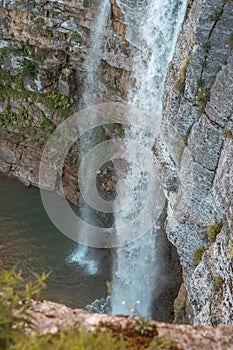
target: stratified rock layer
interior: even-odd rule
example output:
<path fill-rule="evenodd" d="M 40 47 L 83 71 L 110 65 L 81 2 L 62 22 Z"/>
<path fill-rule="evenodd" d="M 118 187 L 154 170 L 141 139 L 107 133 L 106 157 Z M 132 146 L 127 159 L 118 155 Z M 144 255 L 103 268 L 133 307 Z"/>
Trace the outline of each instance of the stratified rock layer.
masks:
<path fill-rule="evenodd" d="M 87 58 L 93 55 L 91 44 L 94 23 L 99 1 L 47 1 L 43 0 L 31 1 L 20 1 L 10 0 L 1 2 L 0 11 L 0 128 L 4 131 L 0 138 L 0 171 L 14 175 L 27 185 L 31 184 L 38 187 L 38 175 L 39 163 L 44 145 L 55 128 L 69 116 L 85 107 L 83 99 L 84 83 L 87 76 L 93 68 L 87 65 Z M 124 24 L 120 9 L 113 5 L 104 35 L 102 56 L 98 58 L 100 65 L 95 103 L 117 101 L 123 101 L 132 83 L 131 70 L 131 45 L 125 41 L 123 33 Z M 64 176 L 63 180 L 68 199 L 77 204 L 78 200 L 77 167 L 79 149 L 78 145 L 71 152 L 63 170 Z M 51 190 L 59 191 L 59 183 L 54 189 L 51 185 Z"/>
<path fill-rule="evenodd" d="M 126 317 L 109 315 L 89 314 L 83 310 L 75 309 L 73 310 L 63 305 L 57 304 L 50 302 L 40 302 L 33 305 L 30 311 L 34 318 L 39 331 L 44 334 L 48 332 L 55 333 L 61 329 L 65 329 L 69 327 L 76 327 L 80 326 L 87 330 L 93 330 L 101 322 L 106 322 L 115 325 L 120 325 L 124 328 L 126 327 L 129 321 L 133 321 L 134 317 Z M 219 326 L 215 329 L 207 326 L 200 326 L 194 327 L 186 325 L 174 325 L 165 323 L 151 322 L 155 326 L 159 336 L 164 336 L 168 339 L 175 341 L 180 349 L 199 350 L 203 349 L 212 350 L 232 349 L 233 337 L 232 326 Z"/>
<path fill-rule="evenodd" d="M 189 312 L 190 321 L 199 324 L 215 325 L 220 323 L 233 324 L 233 289 L 232 253 L 231 255 L 233 232 L 232 228 L 233 194 L 233 65 L 232 34 L 233 0 L 226 1 L 216 0 L 197 0 L 193 3 L 178 40 L 173 60 L 170 64 L 165 86 L 163 105 L 162 135 L 155 146 L 158 160 L 163 166 L 161 170 L 161 177 L 164 183 L 169 201 L 166 229 L 169 240 L 177 247 L 183 269 L 183 275 L 192 312 Z"/>

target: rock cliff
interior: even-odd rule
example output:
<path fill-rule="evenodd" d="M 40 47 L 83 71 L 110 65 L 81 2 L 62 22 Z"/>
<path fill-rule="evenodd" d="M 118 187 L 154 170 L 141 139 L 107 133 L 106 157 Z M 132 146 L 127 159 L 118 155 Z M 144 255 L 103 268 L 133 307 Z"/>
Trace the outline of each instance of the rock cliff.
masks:
<path fill-rule="evenodd" d="M 220 323 L 229 324 L 233 322 L 233 259 L 233 223 L 232 219 L 233 203 L 233 99 L 233 33 L 232 28 L 233 0 L 194 0 L 189 2 L 187 14 L 166 79 L 163 101 L 163 117 L 160 138 L 155 142 L 154 152 L 160 166 L 161 177 L 168 200 L 166 227 L 167 236 L 179 253 L 187 295 L 187 306 L 189 321 L 198 324 L 216 325 Z M 85 65 L 85 60 L 90 51 L 90 30 L 99 0 L 57 1 L 35 0 L 22 1 L 6 0 L 0 5 L 0 85 L 0 128 L 0 171 L 12 174 L 28 185 L 38 185 L 38 168 L 44 144 L 52 132 L 65 118 L 83 105 L 82 96 L 84 81 L 88 69 Z M 131 67 L 131 44 L 126 41 L 127 29 L 124 20 L 123 2 L 111 0 L 112 7 L 104 42 L 105 47 L 101 63 L 101 73 L 97 101 L 124 101 L 132 82 Z M 78 203 L 76 166 L 78 147 L 71 151 L 64 166 L 63 184 L 70 200 L 74 203 Z M 59 191 L 59 185 L 51 190 Z"/>
<path fill-rule="evenodd" d="M 37 328 L 40 333 L 44 334 L 49 332 L 53 334 L 62 329 L 66 329 L 69 327 L 82 327 L 82 329 L 93 330 L 102 322 L 102 327 L 104 322 L 105 323 L 114 327 L 123 334 L 126 328 L 131 323 L 135 321 L 135 317 L 129 317 L 94 314 L 89 314 L 83 310 L 75 309 L 73 310 L 63 305 L 50 302 L 38 302 L 33 304 L 29 311 L 34 318 Z M 176 345 L 177 346 L 161 345 L 156 346 L 156 349 L 172 349 L 174 348 L 179 349 L 199 350 L 201 349 L 212 350 L 232 349 L 232 343 L 233 339 L 232 334 L 232 327 L 224 325 L 219 326 L 215 329 L 207 326 L 198 326 L 194 327 L 187 325 L 176 325 L 151 321 L 151 325 L 155 328 L 159 337 L 164 337 L 169 340 L 175 341 Z M 144 346 L 141 343 L 140 348 Z M 135 344 L 135 348 L 138 348 Z"/>
<path fill-rule="evenodd" d="M 221 323 L 229 324 L 233 322 L 233 292 L 232 288 L 233 276 L 232 254 L 233 224 L 232 218 L 233 202 L 233 104 L 233 34 L 232 30 L 233 8 L 233 0 L 195 0 L 190 5 L 189 12 L 185 21 L 176 46 L 176 50 L 168 71 L 163 99 L 163 111 L 162 132 L 160 138 L 155 145 L 155 153 L 160 163 L 161 177 L 167 192 L 169 207 L 167 214 L 166 229 L 168 238 L 177 248 L 183 270 L 183 277 L 187 291 L 189 310 L 188 314 L 190 321 L 196 324 L 203 324 L 214 325 Z"/>
<path fill-rule="evenodd" d="M 93 55 L 90 38 L 92 26 L 99 1 L 54 1 L 38 0 L 18 1 L 10 0 L 1 2 L 0 11 L 0 82 L 1 86 L 0 95 L 0 126 L 1 130 L 0 147 L 0 171 L 15 175 L 27 185 L 33 185 L 38 186 L 38 174 L 39 162 L 43 150 L 43 146 L 55 128 L 67 117 L 84 106 L 83 93 L 85 77 L 92 68 L 86 65 L 88 55 Z M 100 59 L 100 76 L 98 80 L 96 103 L 107 101 L 123 101 L 130 85 L 132 84 L 130 51 L 131 45 L 124 40 L 124 24 L 120 21 L 122 16 L 118 7 L 113 6 L 105 34 L 103 55 Z M 78 189 L 76 169 L 78 150 L 78 146 L 71 151 L 64 167 L 63 185 L 68 198 L 74 203 L 78 203 Z M 50 188 L 59 192 L 59 183 L 56 188 Z M 117 133 L 113 126 L 111 133 Z"/>

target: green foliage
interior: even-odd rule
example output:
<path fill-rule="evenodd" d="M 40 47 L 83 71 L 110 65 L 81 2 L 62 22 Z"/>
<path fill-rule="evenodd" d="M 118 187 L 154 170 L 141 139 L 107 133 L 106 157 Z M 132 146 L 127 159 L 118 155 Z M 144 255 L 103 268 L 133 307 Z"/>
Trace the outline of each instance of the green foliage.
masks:
<path fill-rule="evenodd" d="M 185 87 L 185 83 L 186 77 L 187 69 L 190 59 L 190 52 L 184 59 L 181 64 L 180 69 L 180 78 L 175 82 L 174 87 L 179 93 L 182 97 L 184 94 Z"/>
<path fill-rule="evenodd" d="M 212 243 L 215 242 L 217 236 L 220 232 L 222 228 L 222 222 L 216 222 L 214 223 L 210 226 L 208 228 L 208 241 Z"/>
<path fill-rule="evenodd" d="M 65 110 L 69 108 L 74 102 L 74 101 L 71 97 L 69 100 L 69 98 L 65 96 L 60 94 L 57 90 L 55 90 L 51 92 L 46 94 L 45 98 L 48 100 L 50 100 L 54 103 L 52 103 L 53 109 L 60 109 Z"/>
<path fill-rule="evenodd" d="M 151 319 L 149 318 L 145 318 L 141 316 L 137 317 L 132 323 L 130 327 L 136 331 L 138 333 L 142 335 L 149 335 L 154 332 L 154 328 L 151 322 Z"/>
<path fill-rule="evenodd" d="M 223 279 L 219 274 L 214 281 L 213 284 L 213 289 L 216 291 L 220 289 L 223 283 Z"/>
<path fill-rule="evenodd" d="M 14 345 L 14 350 L 68 350 L 126 350 L 127 348 L 125 343 L 121 340 L 117 339 L 112 336 L 110 332 L 86 332 L 72 329 L 65 331 L 61 331 L 55 334 L 49 334 L 32 336 L 24 337 L 19 338 L 17 344 Z"/>
<path fill-rule="evenodd" d="M 9 127 L 7 126 L 13 127 L 16 122 L 17 118 L 16 113 L 11 110 L 11 108 L 10 99 L 8 98 L 7 104 L 2 114 L 0 114 L 0 127 L 5 128 Z"/>
<path fill-rule="evenodd" d="M 35 79 L 37 75 L 38 71 L 37 67 L 34 61 L 28 58 L 24 58 L 21 64 L 20 74 L 21 72 L 22 76 L 26 76 L 32 79 Z"/>
<path fill-rule="evenodd" d="M 41 292 L 45 287 L 45 282 L 48 275 L 43 273 L 41 276 L 34 274 L 34 280 L 27 282 L 22 278 L 22 272 L 14 268 L 11 271 L 3 270 L 0 273 L 0 350 L 7 350 L 97 350 L 163 350 L 167 349 L 174 350 L 179 350 L 176 343 L 163 337 L 157 336 L 157 330 L 155 325 L 152 325 L 151 320 L 140 317 L 132 323 L 128 323 L 123 329 L 121 325 L 102 323 L 94 331 L 90 332 L 85 331 L 78 327 L 65 330 L 59 330 L 54 334 L 49 333 L 45 334 L 40 334 L 35 325 L 34 320 L 28 310 L 32 303 L 32 298 L 37 299 L 41 297 Z M 32 331 L 26 333 L 25 334 L 25 328 Z"/>
<path fill-rule="evenodd" d="M 202 256 L 205 252 L 208 249 L 204 247 L 202 247 L 197 249 L 196 249 L 193 256 L 193 264 L 195 268 L 197 267 L 200 262 L 202 258 Z"/>
<path fill-rule="evenodd" d="M 156 336 L 150 345 L 148 349 L 149 350 L 179 350 L 180 348 L 181 347 L 177 346 L 177 343 L 169 339 L 167 339 L 164 337 L 160 337 Z"/>
<path fill-rule="evenodd" d="M 31 303 L 31 298 L 39 298 L 41 294 L 41 290 L 45 288 L 45 280 L 49 276 L 43 273 L 41 277 L 35 274 L 35 278 L 34 282 L 25 282 L 22 276 L 22 272 L 15 269 L 14 267 L 10 272 L 4 269 L 0 272 L 0 316 L 1 314 L 0 323 L 0 350 L 8 349 L 10 345 L 15 343 L 25 327 L 32 327 L 32 319 L 27 311 Z"/>
<path fill-rule="evenodd" d="M 233 136 L 230 130 L 226 129 L 223 129 L 223 135 L 228 138 L 232 140 L 233 140 Z"/>

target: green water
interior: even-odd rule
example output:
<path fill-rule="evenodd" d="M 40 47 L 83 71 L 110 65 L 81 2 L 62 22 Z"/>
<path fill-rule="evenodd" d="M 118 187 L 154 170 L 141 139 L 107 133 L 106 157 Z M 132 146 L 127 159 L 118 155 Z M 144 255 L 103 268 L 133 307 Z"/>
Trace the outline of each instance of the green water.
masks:
<path fill-rule="evenodd" d="M 85 266 L 81 267 L 77 263 L 72 264 L 67 262 L 65 259 L 77 249 L 77 244 L 67 238 L 58 231 L 50 221 L 45 212 L 40 199 L 40 193 L 38 189 L 34 188 L 26 188 L 21 184 L 13 180 L 0 176 L 0 266 L 6 268 L 10 268 L 16 264 L 23 270 L 26 278 L 29 278 L 31 270 L 38 273 L 51 271 L 51 275 L 47 281 L 47 290 L 43 293 L 46 299 L 65 304 L 69 306 L 83 308 L 88 304 L 95 300 L 106 296 L 106 282 L 109 278 L 104 265 L 104 259 L 102 255 L 99 262 L 98 252 L 96 258 L 99 264 L 99 268 L 97 273 L 93 275 L 88 274 Z"/>

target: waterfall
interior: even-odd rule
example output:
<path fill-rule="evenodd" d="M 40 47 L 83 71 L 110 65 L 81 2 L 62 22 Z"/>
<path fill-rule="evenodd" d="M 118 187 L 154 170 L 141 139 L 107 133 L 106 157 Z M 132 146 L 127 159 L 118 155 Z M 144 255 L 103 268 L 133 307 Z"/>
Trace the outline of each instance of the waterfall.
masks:
<path fill-rule="evenodd" d="M 135 104 L 142 109 L 141 117 L 143 122 L 145 116 L 149 115 L 148 123 L 153 123 L 159 126 L 161 119 L 157 115 L 161 115 L 162 105 L 162 95 L 168 63 L 171 59 L 180 28 L 184 18 L 186 7 L 186 0 L 116 0 L 125 15 L 127 29 L 126 38 L 135 46 L 134 61 L 134 68 L 135 86 L 128 94 L 128 102 Z M 162 281 L 161 276 L 160 262 L 158 258 L 160 228 L 158 223 L 139 239 L 123 247 L 117 248 L 113 271 L 113 279 L 112 310 L 114 314 L 128 314 L 129 310 L 138 312 L 144 316 L 151 316 L 154 299 Z M 122 213 L 117 214 L 115 218 L 117 228 L 128 224 L 138 213 L 143 207 L 148 195 L 146 191 L 147 179 L 141 168 L 142 159 L 137 158 L 137 164 L 133 163 L 128 164 L 127 177 L 133 179 L 134 187 L 130 206 Z M 130 127 L 126 129 L 126 137 L 141 143 L 151 151 L 154 140 L 150 135 Z M 135 227 L 134 231 L 141 230 L 148 219 L 145 214 L 144 220 L 139 227 Z M 153 188 L 154 193 L 158 190 L 158 184 L 155 180 Z M 125 154 L 125 159 L 130 159 L 132 154 Z M 143 109 L 148 109 L 150 113 L 143 113 Z M 154 207 L 158 204 L 155 197 Z"/>
<path fill-rule="evenodd" d="M 143 210 L 148 196 L 153 197 L 153 202 L 139 223 L 133 227 L 132 237 L 139 237 L 138 239 L 124 246 L 116 248 L 113 261 L 112 306 L 113 313 L 129 313 L 128 307 L 135 308 L 142 316 L 152 316 L 153 302 L 162 280 L 161 262 L 159 260 L 160 238 L 160 223 L 153 222 L 149 230 L 144 231 L 156 210 L 161 213 L 165 202 L 159 184 L 155 178 L 151 187 L 147 186 L 155 176 L 155 170 L 153 166 L 145 169 L 145 159 L 140 158 L 137 148 L 126 148 L 122 158 L 129 160 L 125 162 L 125 172 L 122 176 L 122 169 L 115 163 L 120 180 L 116 191 L 122 196 L 117 205 L 123 204 L 124 210 L 115 206 L 115 231 L 120 232 L 122 226 L 127 227 Z M 133 46 L 132 55 L 135 84 L 128 95 L 128 102 L 136 106 L 141 113 L 137 117 L 139 125 L 143 125 L 146 118 L 148 125 L 156 125 L 157 130 L 161 122 L 162 93 L 168 64 L 172 56 L 177 38 L 186 9 L 186 0 L 116 0 L 124 14 L 126 25 L 126 38 Z M 93 23 L 90 47 L 90 51 L 85 62 L 86 72 L 86 78 L 84 84 L 83 103 L 85 107 L 97 104 L 101 81 L 99 76 L 104 36 L 109 15 L 110 0 L 102 0 Z M 85 267 L 90 274 L 98 272 L 98 262 L 90 256 L 90 248 L 80 245 L 76 251 L 69 257 L 68 261 L 77 263 Z M 145 147 L 150 155 L 155 136 L 151 132 L 132 127 L 125 127 L 125 133 L 126 139 L 135 141 Z M 82 200 L 81 215 L 85 222 L 91 222 L 92 211 Z M 89 135 L 87 140 L 81 140 L 80 150 L 81 156 L 91 147 L 90 137 L 94 137 L 94 133 Z M 91 174 L 86 173 L 85 185 L 88 192 Z M 79 235 L 86 235 L 85 229 L 78 227 Z M 96 118 L 95 113 L 91 112 L 88 118 Z M 128 189 L 124 184 L 130 179 Z M 129 202 L 129 192 L 131 197 Z"/>
<path fill-rule="evenodd" d="M 109 0 L 101 0 L 92 25 L 91 30 L 90 46 L 86 61 L 84 63 L 86 74 L 84 82 L 83 101 L 84 107 L 88 107 L 96 103 L 98 88 L 100 67 L 103 47 L 104 36 L 107 24 L 109 18 L 110 6 Z M 99 263 L 93 256 L 88 246 L 79 245 L 77 249 L 67 258 L 67 262 L 72 263 L 76 263 L 83 267 L 90 275 L 98 273 L 99 267 Z M 88 205 L 86 205 L 85 200 L 81 198 L 81 208 L 79 214 L 85 222 L 93 222 L 91 217 L 92 213 Z M 81 140 L 80 147 L 80 158 L 82 158 L 89 147 L 91 148 L 90 139 L 94 137 L 94 131 L 93 134 Z M 79 236 L 85 235 L 85 228 L 80 224 L 77 229 L 79 232 Z M 88 178 L 92 174 L 86 174 L 86 185 L 88 190 L 89 183 Z M 90 118 L 95 118 L 95 114 L 93 112 Z"/>

